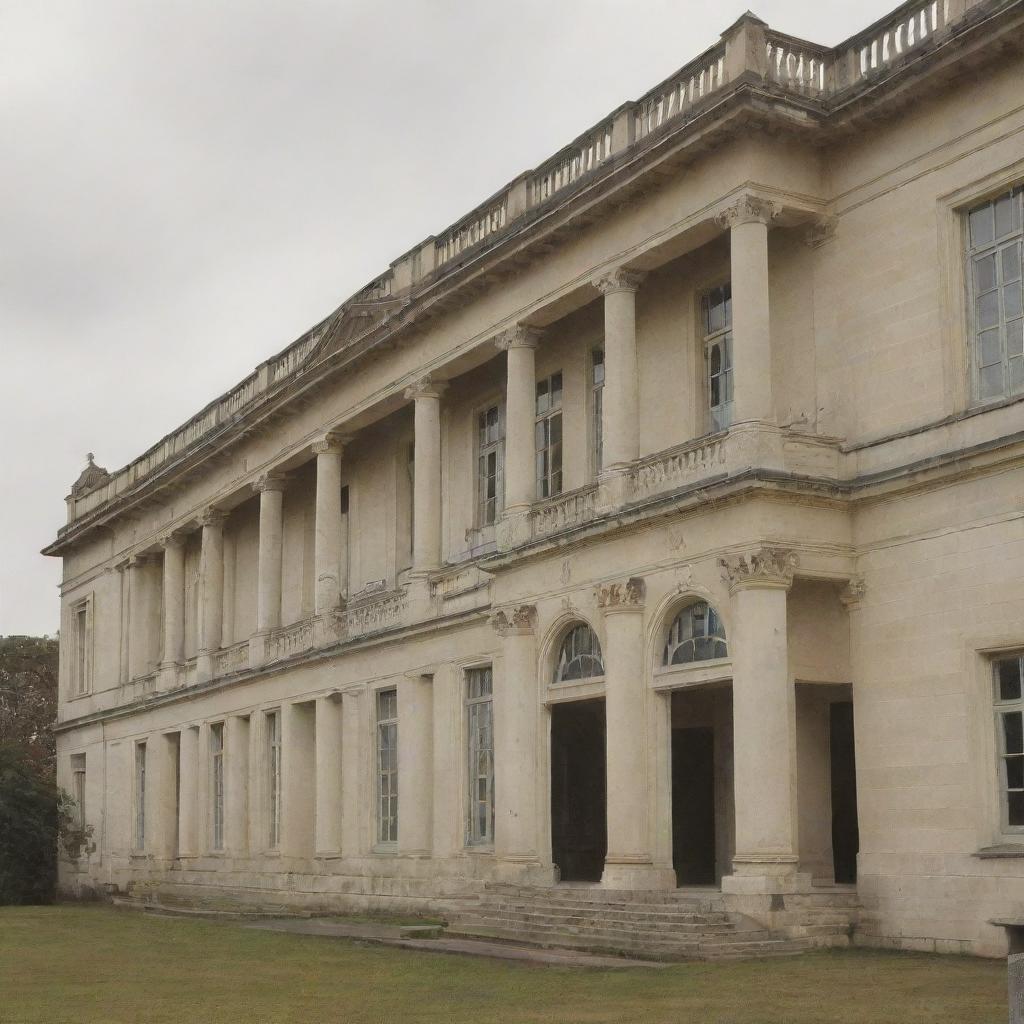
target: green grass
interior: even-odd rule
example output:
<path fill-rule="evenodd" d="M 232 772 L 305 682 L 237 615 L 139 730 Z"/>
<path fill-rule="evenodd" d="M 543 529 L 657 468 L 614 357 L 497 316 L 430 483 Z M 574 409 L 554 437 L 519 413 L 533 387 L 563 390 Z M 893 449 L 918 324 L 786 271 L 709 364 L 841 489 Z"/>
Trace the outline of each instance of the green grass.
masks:
<path fill-rule="evenodd" d="M 856 951 L 822 952 L 789 959 L 708 965 L 680 965 L 665 969 L 599 970 L 530 965 L 354 944 L 348 941 L 244 929 L 236 924 L 159 918 L 101 907 L 0 908 L 0 1022 L 7 1024 L 117 1024 L 306 1022 L 464 1024 L 522 1024 L 526 1022 L 642 1022 L 646 1024 L 804 1024 L 810 1022 L 873 1024 L 1005 1024 L 1005 962 L 925 955 Z"/>

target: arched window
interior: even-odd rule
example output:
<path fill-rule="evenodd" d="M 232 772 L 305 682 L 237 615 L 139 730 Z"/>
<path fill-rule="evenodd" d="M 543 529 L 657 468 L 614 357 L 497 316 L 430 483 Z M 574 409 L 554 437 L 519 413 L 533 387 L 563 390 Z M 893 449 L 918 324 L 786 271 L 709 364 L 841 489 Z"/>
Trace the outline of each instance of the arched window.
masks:
<path fill-rule="evenodd" d="M 663 665 L 675 665 L 726 657 L 728 652 L 724 627 L 715 609 L 702 600 L 685 607 L 676 617 L 669 631 L 663 657 Z"/>
<path fill-rule="evenodd" d="M 604 676 L 604 669 L 600 645 L 598 639 L 589 625 L 579 624 L 570 629 L 561 643 L 554 678 L 555 683 Z"/>

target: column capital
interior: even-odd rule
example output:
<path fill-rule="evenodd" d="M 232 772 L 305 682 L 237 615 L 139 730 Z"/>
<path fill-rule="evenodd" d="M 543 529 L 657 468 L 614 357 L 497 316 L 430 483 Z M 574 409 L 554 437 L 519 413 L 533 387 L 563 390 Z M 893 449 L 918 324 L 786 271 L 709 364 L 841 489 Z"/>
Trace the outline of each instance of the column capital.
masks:
<path fill-rule="evenodd" d="M 268 491 L 283 491 L 286 483 L 286 474 L 279 472 L 268 472 L 260 477 L 252 483 L 252 488 L 255 493 L 262 493 Z"/>
<path fill-rule="evenodd" d="M 537 619 L 536 607 L 532 605 L 520 605 L 498 610 L 492 615 L 490 622 L 495 631 L 502 637 L 522 635 L 531 635 L 535 632 Z"/>
<path fill-rule="evenodd" d="M 406 400 L 433 399 L 439 399 L 447 388 L 447 381 L 437 379 L 428 374 L 415 381 L 404 392 Z"/>
<path fill-rule="evenodd" d="M 643 610 L 646 596 L 646 583 L 641 577 L 631 577 L 626 580 L 601 584 L 595 590 L 598 608 L 606 614 L 631 611 L 635 612 Z"/>
<path fill-rule="evenodd" d="M 340 456 L 353 439 L 352 435 L 331 431 L 313 441 L 310 446 L 312 453 L 316 455 L 325 454 L 336 454 Z"/>
<path fill-rule="evenodd" d="M 621 267 L 603 273 L 595 277 L 592 282 L 594 287 L 604 295 L 620 292 L 626 292 L 635 293 L 645 277 L 646 273 Z"/>
<path fill-rule="evenodd" d="M 853 610 L 858 609 L 865 596 L 867 589 L 865 579 L 860 576 L 853 576 L 848 580 L 846 585 L 840 593 L 839 598 L 842 604 L 849 610 Z"/>
<path fill-rule="evenodd" d="M 504 331 L 494 339 L 494 344 L 499 350 L 506 351 L 512 348 L 521 348 L 536 349 L 543 334 L 542 329 L 522 324 L 517 324 Z"/>
<path fill-rule="evenodd" d="M 146 551 L 131 555 L 126 561 L 126 567 L 129 569 L 141 569 L 156 562 L 156 553 L 152 551 Z"/>
<path fill-rule="evenodd" d="M 838 217 L 831 214 L 822 214 L 814 219 L 805 227 L 803 240 L 809 248 L 817 248 L 829 242 L 834 238 L 838 224 Z"/>
<path fill-rule="evenodd" d="M 157 541 L 165 551 L 169 549 L 177 550 L 183 548 L 187 542 L 188 535 L 186 531 L 182 529 L 175 529 L 161 536 Z"/>
<path fill-rule="evenodd" d="M 740 225 L 751 223 L 770 224 L 781 212 L 781 205 L 775 201 L 767 200 L 753 194 L 745 194 L 729 206 L 715 214 L 715 220 L 719 227 L 728 230 Z"/>
<path fill-rule="evenodd" d="M 227 514 L 224 510 L 211 506 L 202 511 L 198 518 L 199 522 L 202 527 L 211 527 L 221 525 L 227 519 Z"/>
<path fill-rule="evenodd" d="M 748 552 L 724 557 L 719 560 L 723 578 L 729 587 L 730 594 L 742 589 L 789 589 L 793 581 L 794 570 L 799 564 L 799 556 L 792 549 L 768 545 L 763 545 Z"/>

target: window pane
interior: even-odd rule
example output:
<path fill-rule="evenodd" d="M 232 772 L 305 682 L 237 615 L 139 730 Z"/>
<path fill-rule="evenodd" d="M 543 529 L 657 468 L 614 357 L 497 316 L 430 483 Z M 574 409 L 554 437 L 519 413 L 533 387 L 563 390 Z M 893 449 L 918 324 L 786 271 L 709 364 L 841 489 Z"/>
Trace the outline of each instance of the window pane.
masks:
<path fill-rule="evenodd" d="M 538 382 L 536 390 L 536 411 L 538 415 L 548 411 L 550 403 L 548 389 L 548 380 Z"/>
<path fill-rule="evenodd" d="M 562 375 L 560 372 L 551 376 L 551 404 L 552 408 L 560 407 L 562 395 Z"/>
<path fill-rule="evenodd" d="M 984 398 L 997 397 L 1004 394 L 1002 364 L 996 364 L 981 369 L 980 376 L 980 396 Z"/>
<path fill-rule="evenodd" d="M 1024 826 L 1024 792 L 1012 792 L 1008 794 L 1008 824 L 1012 827 L 1017 827 Z"/>
<path fill-rule="evenodd" d="M 997 664 L 998 689 L 1000 701 L 1014 701 L 1022 698 L 1022 659 L 1018 658 L 1000 660 Z"/>
<path fill-rule="evenodd" d="M 990 330 L 981 333 L 979 337 L 979 365 L 984 367 L 1002 363 L 1002 351 L 999 330 Z"/>
<path fill-rule="evenodd" d="M 1024 358 L 1015 358 L 1010 360 L 1009 365 L 1009 393 L 1014 394 L 1024 389 Z"/>
<path fill-rule="evenodd" d="M 1016 320 L 1008 323 L 1006 327 L 1007 349 L 1007 353 L 1010 358 L 1016 355 L 1020 355 L 1024 349 L 1024 342 L 1021 337 L 1024 337 L 1024 321 Z"/>
<path fill-rule="evenodd" d="M 1002 271 L 1002 278 L 1005 283 L 1019 279 L 1021 275 L 1021 263 L 1020 248 L 1019 244 L 1015 243 L 1003 249 L 1001 253 Z"/>
<path fill-rule="evenodd" d="M 987 204 L 983 207 L 970 213 L 970 225 L 971 243 L 974 248 L 992 243 L 994 235 L 994 225 L 992 204 Z"/>
<path fill-rule="evenodd" d="M 1006 759 L 1006 765 L 1007 785 L 1009 789 L 1024 789 L 1024 757 L 1012 757 Z"/>
<path fill-rule="evenodd" d="M 994 253 L 975 260 L 975 289 L 978 294 L 988 291 L 996 287 L 996 258 Z"/>
<path fill-rule="evenodd" d="M 1012 220 L 1011 211 L 1016 198 L 1006 195 L 998 199 L 995 204 L 995 233 L 996 237 L 1002 237 L 1010 233 L 1012 229 Z"/>
<path fill-rule="evenodd" d="M 1022 312 L 1022 299 L 1021 282 L 1018 281 L 1003 287 L 1003 295 L 1004 315 L 1006 319 L 1013 319 L 1021 316 Z"/>
<path fill-rule="evenodd" d="M 976 329 L 990 328 L 996 326 L 999 320 L 999 312 L 998 291 L 991 291 L 978 297 L 976 301 Z"/>
<path fill-rule="evenodd" d="M 1022 712 L 1010 712 L 1002 715 L 1005 742 L 1004 753 L 1012 755 L 1024 753 L 1024 729 L 1022 729 Z"/>

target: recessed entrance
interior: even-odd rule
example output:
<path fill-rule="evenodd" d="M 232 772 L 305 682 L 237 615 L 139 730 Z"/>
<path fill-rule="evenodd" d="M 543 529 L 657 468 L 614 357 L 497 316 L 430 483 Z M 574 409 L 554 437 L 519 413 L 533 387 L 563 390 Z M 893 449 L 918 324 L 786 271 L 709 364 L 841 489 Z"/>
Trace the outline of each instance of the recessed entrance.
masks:
<path fill-rule="evenodd" d="M 552 857 L 562 881 L 600 881 L 607 850 L 606 752 L 606 722 L 604 701 L 588 700 L 553 705 L 551 712 L 551 813 Z"/>

